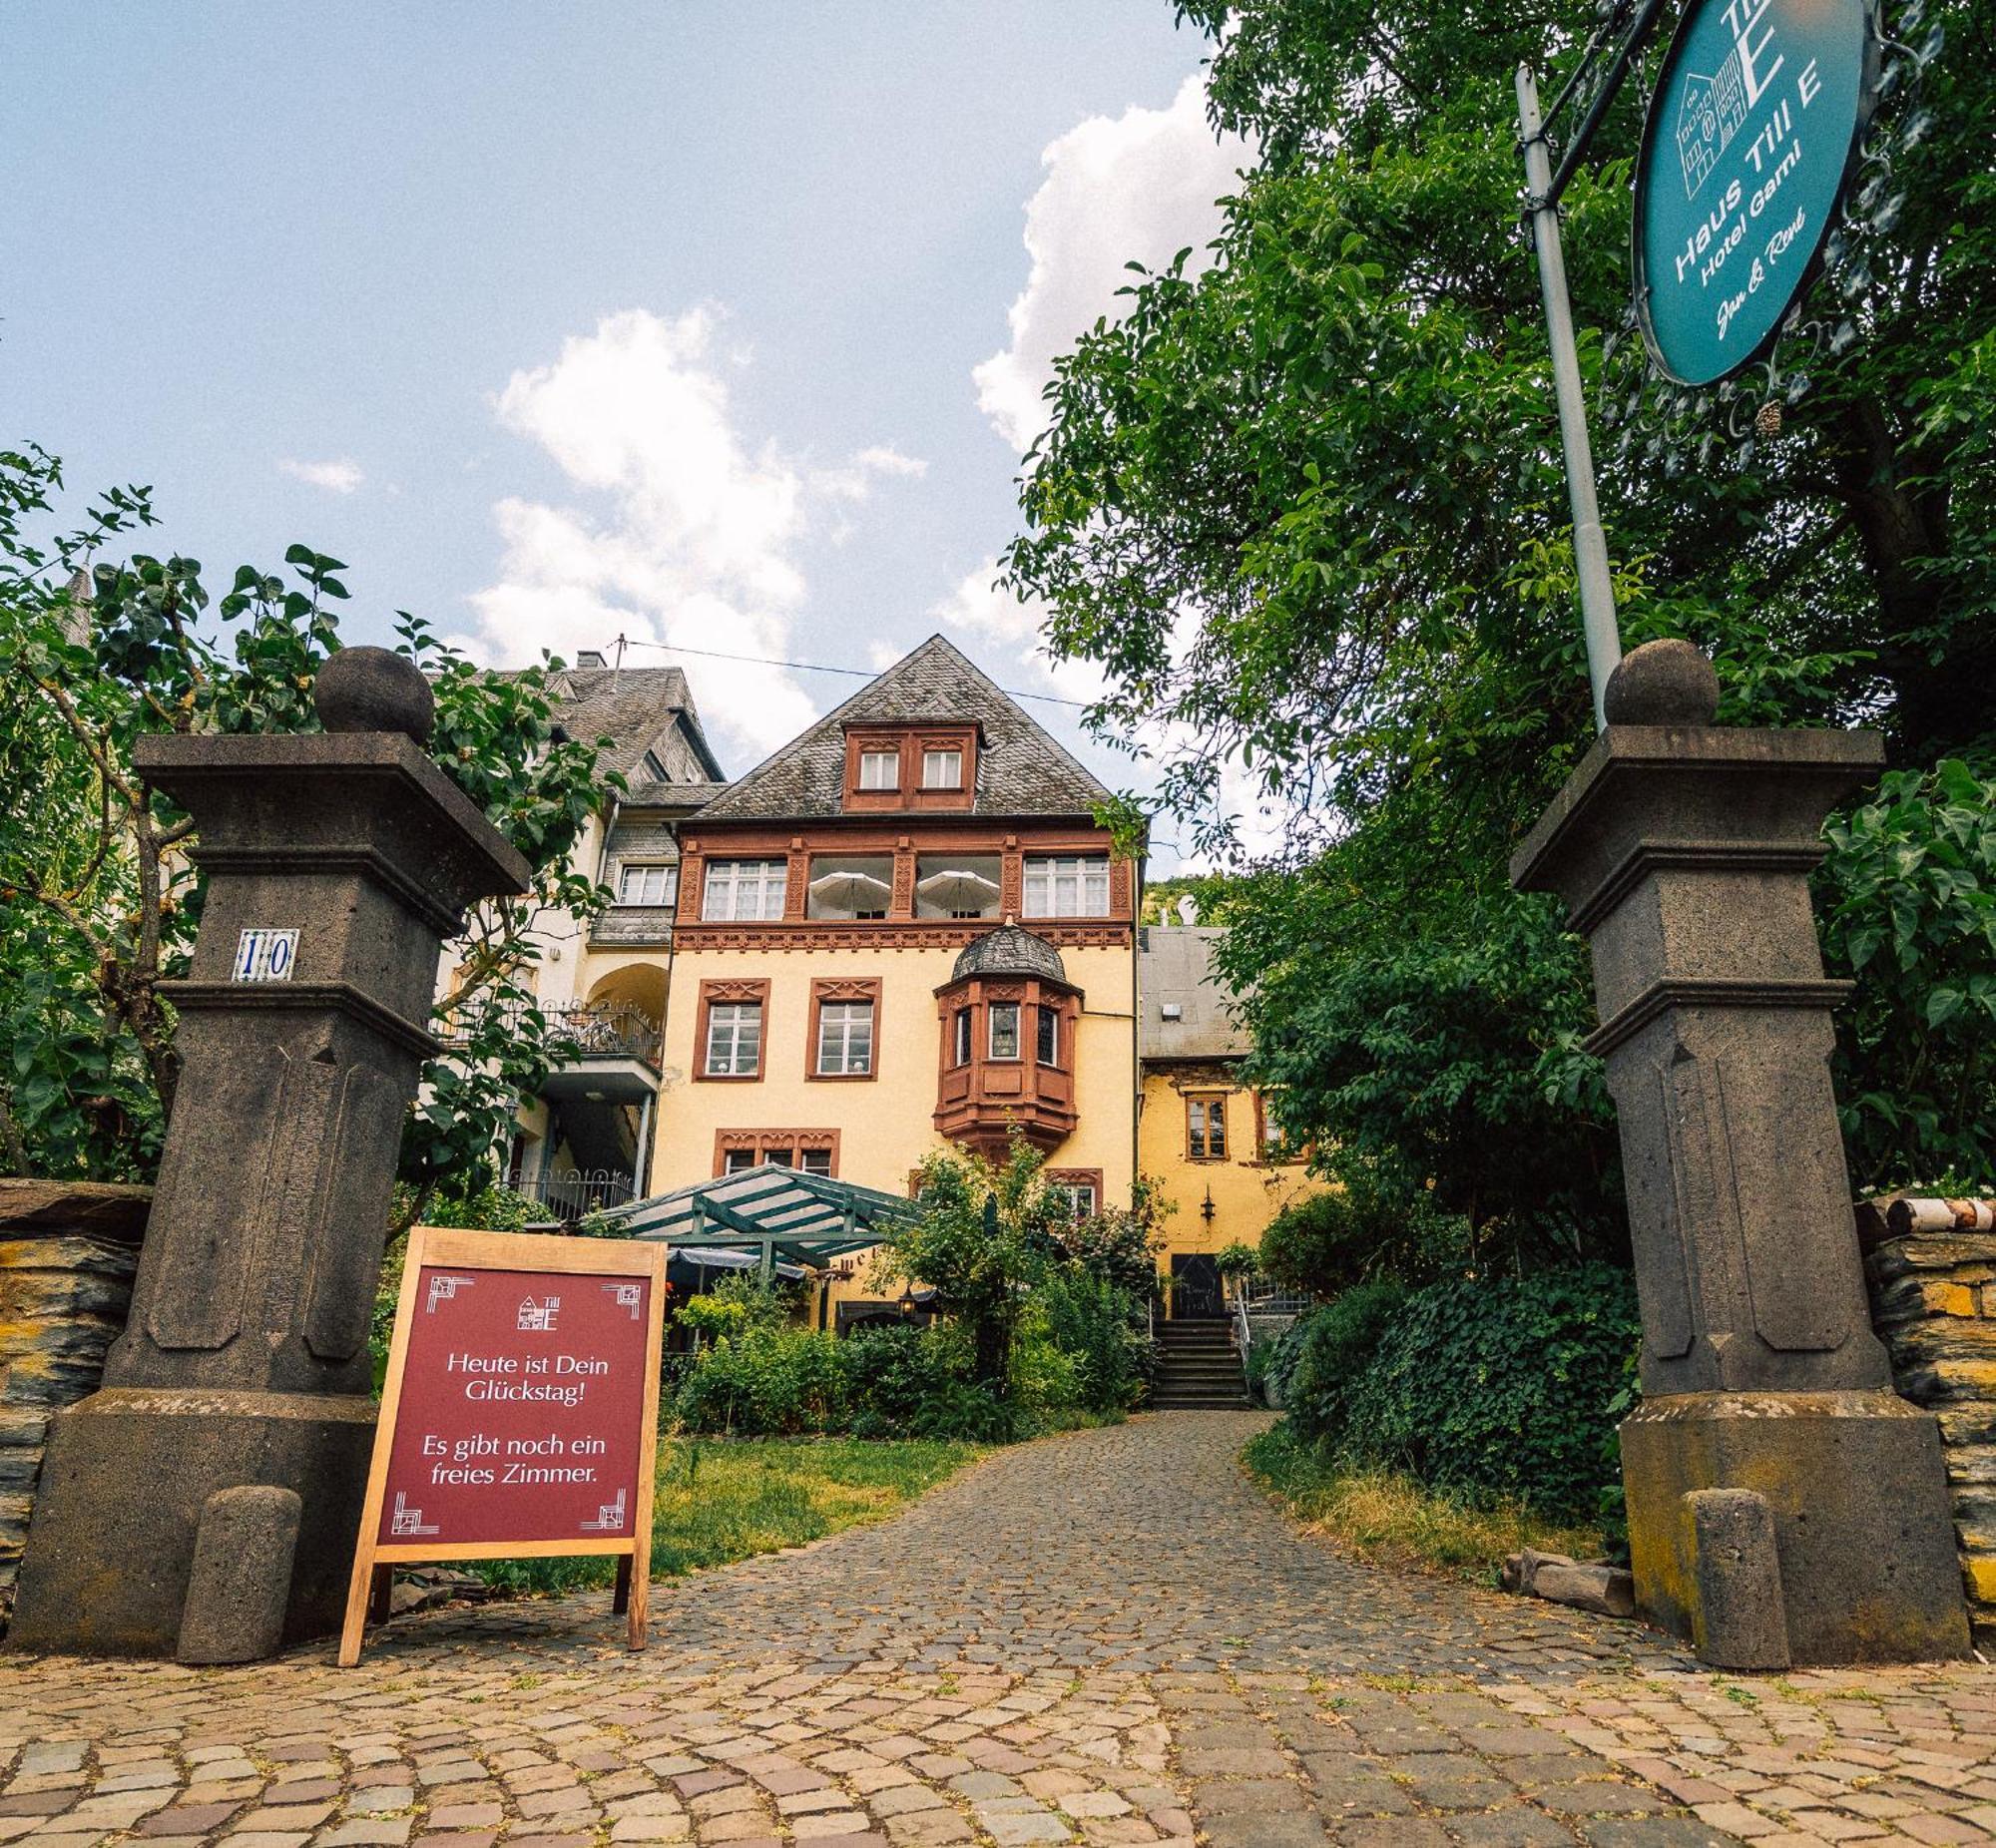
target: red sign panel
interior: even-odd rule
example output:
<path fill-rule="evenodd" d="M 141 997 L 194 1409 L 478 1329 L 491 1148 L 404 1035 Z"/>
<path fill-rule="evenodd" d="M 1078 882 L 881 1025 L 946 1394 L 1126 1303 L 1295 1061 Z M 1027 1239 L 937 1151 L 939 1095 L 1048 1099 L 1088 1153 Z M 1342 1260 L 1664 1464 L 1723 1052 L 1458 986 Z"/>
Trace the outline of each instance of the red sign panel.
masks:
<path fill-rule="evenodd" d="M 634 1537 L 647 1450 L 645 1424 L 652 1281 L 648 1276 L 500 1269 L 422 1264 L 404 1323 L 405 1360 L 375 1544 L 393 1549 L 517 1543 L 629 1541 Z"/>

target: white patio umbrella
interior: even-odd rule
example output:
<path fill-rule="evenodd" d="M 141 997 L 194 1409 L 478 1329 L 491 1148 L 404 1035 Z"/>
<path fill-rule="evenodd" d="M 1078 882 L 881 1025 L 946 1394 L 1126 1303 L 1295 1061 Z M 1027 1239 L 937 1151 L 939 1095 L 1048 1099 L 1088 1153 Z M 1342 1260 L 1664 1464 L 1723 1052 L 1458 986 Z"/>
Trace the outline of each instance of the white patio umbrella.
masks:
<path fill-rule="evenodd" d="M 931 873 L 918 881 L 915 890 L 923 900 L 941 909 L 952 911 L 983 910 L 996 901 L 1000 892 L 1000 884 L 985 875 L 969 869 L 945 869 Z"/>
<path fill-rule="evenodd" d="M 876 876 L 856 870 L 842 870 L 825 874 L 809 882 L 808 891 L 819 904 L 855 912 L 885 909 L 891 896 L 891 885 Z"/>

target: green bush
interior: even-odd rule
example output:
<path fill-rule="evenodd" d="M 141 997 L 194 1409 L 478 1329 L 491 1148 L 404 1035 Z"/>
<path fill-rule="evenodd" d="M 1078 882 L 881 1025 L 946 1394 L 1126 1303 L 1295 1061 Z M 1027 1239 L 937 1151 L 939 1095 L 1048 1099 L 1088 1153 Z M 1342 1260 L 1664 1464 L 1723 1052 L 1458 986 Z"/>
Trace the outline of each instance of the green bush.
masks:
<path fill-rule="evenodd" d="M 1468 1251 L 1467 1222 L 1441 1211 L 1422 1188 L 1395 1185 L 1355 1164 L 1335 1188 L 1297 1201 L 1276 1215 L 1263 1233 L 1258 1254 L 1261 1271 L 1286 1290 L 1327 1299 L 1373 1276 L 1393 1275 L 1414 1283 L 1430 1281 L 1461 1265 Z"/>
<path fill-rule="evenodd" d="M 921 1329 L 905 1326 L 858 1328 L 841 1343 L 840 1356 L 845 1376 L 846 1402 L 852 1409 L 851 1430 L 855 1436 L 883 1436 L 910 1429 L 923 1406 L 968 1374 L 968 1347 L 956 1331 L 941 1323 Z"/>
<path fill-rule="evenodd" d="M 1359 1284 L 1297 1321 L 1285 1333 L 1269 1366 L 1296 1435 L 1311 1443 L 1335 1443 L 1342 1437 L 1349 1398 L 1394 1321 L 1406 1305 L 1408 1293 L 1404 1284 L 1389 1278 Z"/>
<path fill-rule="evenodd" d="M 1073 1360 L 1076 1390 L 1072 1403 L 1101 1414 L 1126 1411 L 1140 1402 L 1148 1386 L 1151 1358 L 1142 1302 L 1101 1275 L 1082 1269 L 1050 1275 L 1036 1294 L 1031 1327 Z"/>
<path fill-rule="evenodd" d="M 991 1444 L 1013 1443 L 1028 1432 L 1029 1424 L 1016 1403 L 998 1401 L 984 1388 L 966 1381 L 950 1381 L 933 1394 L 920 1407 L 910 1422 L 910 1434 L 920 1438 Z"/>
<path fill-rule="evenodd" d="M 777 1323 L 751 1321 L 742 1332 L 718 1336 L 688 1372 L 677 1394 L 676 1411 L 681 1422 L 690 1432 L 779 1436 L 842 1429 L 846 1408 L 845 1375 L 837 1340 L 828 1333 Z"/>
<path fill-rule="evenodd" d="M 1343 1456 L 1403 1470 L 1427 1486 L 1478 1498 L 1507 1498 L 1554 1517 L 1595 1518 L 1614 1475 L 1615 1417 L 1626 1401 L 1640 1336 L 1633 1279 L 1624 1271 L 1598 1263 L 1498 1280 L 1460 1280 L 1428 1287 L 1401 1302 L 1363 1371 L 1336 1391 L 1323 1433 Z M 1291 1386 L 1299 1434 L 1309 1434 L 1299 1403 L 1316 1389 L 1312 1341 L 1305 1341 Z"/>

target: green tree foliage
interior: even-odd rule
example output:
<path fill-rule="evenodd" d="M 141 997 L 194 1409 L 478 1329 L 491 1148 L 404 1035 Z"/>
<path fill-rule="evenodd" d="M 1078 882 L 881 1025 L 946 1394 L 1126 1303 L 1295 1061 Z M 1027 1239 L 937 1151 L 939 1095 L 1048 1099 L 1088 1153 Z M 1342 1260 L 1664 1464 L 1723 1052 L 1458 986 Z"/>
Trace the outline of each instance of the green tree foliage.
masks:
<path fill-rule="evenodd" d="M 1230 898 L 1225 971 L 1248 1000 L 1259 1083 L 1283 1089 L 1285 1119 L 1327 1161 L 1387 1161 L 1517 1255 L 1610 1251 L 1621 1215 L 1612 1134 L 1598 1069 L 1577 1047 L 1592 1017 L 1584 959 L 1541 901 L 1507 891 L 1505 860 L 1592 735 L 1538 279 L 1521 235 L 1511 74 L 1521 60 L 1564 68 L 1597 17 L 1585 0 L 1531 10 L 1438 7 L 1433 0 L 1185 0 L 1179 12 L 1217 35 L 1211 90 L 1216 120 L 1260 142 L 1202 272 L 1180 259 L 1132 278 L 1122 318 L 1100 323 L 1056 366 L 1044 434 L 1028 458 L 1009 582 L 1046 603 L 1052 653 L 1098 664 L 1109 682 L 1094 722 L 1151 750 L 1167 809 L 1223 857 L 1239 849 L 1218 794 L 1230 766 L 1287 814 L 1281 849 Z M 1958 0 L 1928 9 L 1950 36 L 1924 87 L 1939 130 L 1899 160 L 1906 202 L 1852 308 L 1863 337 L 1819 363 L 1777 437 L 1732 442 L 1714 405 L 1708 449 L 1602 435 L 1603 495 L 1627 642 L 1687 635 L 1715 658 L 1727 723 L 1877 723 L 1897 766 L 1922 772 L 1950 753 L 1988 775 L 1996 660 L 1996 556 L 1991 540 L 1996 310 L 1996 55 L 1987 8 Z M 1632 85 L 1566 200 L 1569 260 L 1589 379 L 1628 311 L 1629 176 L 1641 119 Z M 1892 1147 L 1891 1179 L 1947 1165 L 1962 1147 L 1996 1144 L 1986 1100 L 1930 1089 L 1935 1115 L 1857 1131 Z M 1900 1082 L 1861 1029 L 1844 1037 L 1845 1080 L 1860 1118 Z M 1861 1021 L 1885 972 L 1876 957 L 1856 969 Z M 1917 1012 L 1936 964 L 1906 976 Z"/>
<path fill-rule="evenodd" d="M 336 606 L 348 598 L 338 561 L 292 546 L 282 576 L 244 565 L 213 607 L 196 560 L 140 554 L 82 572 L 83 561 L 156 518 L 145 489 L 114 490 L 91 509 L 80 528 L 42 544 L 31 535 L 55 523 L 60 465 L 31 449 L 0 454 L 0 769 L 10 794 L 0 818 L 0 1015 L 8 1046 L 0 1077 L 0 1155 L 13 1170 L 92 1178 L 151 1178 L 178 1081 L 173 1015 L 157 986 L 185 972 L 205 899 L 191 818 L 132 773 L 133 746 L 148 733 L 311 732 L 314 674 L 339 644 Z M 452 951 L 457 973 L 437 1007 L 448 1050 L 423 1070 L 423 1099 L 404 1129 L 401 1171 L 414 1213 L 435 1191 L 474 1192 L 518 1106 L 574 1048 L 533 1003 L 534 931 L 554 917 L 587 918 L 608 896 L 569 867 L 570 853 L 595 804 L 595 744 L 558 738 L 548 665 L 511 676 L 484 675 L 406 613 L 396 622 L 401 649 L 431 676 L 438 710 L 430 754 L 535 869 L 530 893 L 480 905 Z"/>
<path fill-rule="evenodd" d="M 1288 1419 L 1297 1436 L 1348 1462 L 1383 1465 L 1471 1500 L 1515 1500 L 1550 1516 L 1590 1518 L 1615 1511 L 1618 1477 L 1615 1425 L 1633 1401 L 1639 1332 L 1633 1283 L 1626 1271 L 1594 1265 L 1543 1270 L 1520 1278 L 1448 1281 L 1410 1294 L 1391 1278 L 1360 1285 L 1293 1326 L 1270 1366 L 1285 1390 Z"/>
<path fill-rule="evenodd" d="M 1467 1221 L 1443 1212 L 1430 1197 L 1408 1186 L 1401 1175 L 1382 1176 L 1356 1162 L 1346 1162 L 1346 1178 L 1333 1188 L 1297 1200 L 1278 1213 L 1263 1232 L 1258 1254 L 1259 1268 L 1286 1291 L 1328 1299 L 1369 1280 L 1385 1277 L 1416 1285 L 1463 1272 L 1472 1257 Z"/>
<path fill-rule="evenodd" d="M 1853 1173 L 1862 1187 L 1955 1176 L 1985 1186 L 1995 1174 L 1987 1133 L 1996 1119 L 1996 1058 L 1989 1049 L 1996 1022 L 1996 775 L 1979 776 L 1961 759 L 1945 759 L 1930 773 L 1888 772 L 1876 796 L 1830 826 L 1831 853 L 1818 879 L 1825 897 L 1823 934 L 1833 962 L 1860 974 L 1859 990 L 1842 1023 L 1837 1073 Z"/>

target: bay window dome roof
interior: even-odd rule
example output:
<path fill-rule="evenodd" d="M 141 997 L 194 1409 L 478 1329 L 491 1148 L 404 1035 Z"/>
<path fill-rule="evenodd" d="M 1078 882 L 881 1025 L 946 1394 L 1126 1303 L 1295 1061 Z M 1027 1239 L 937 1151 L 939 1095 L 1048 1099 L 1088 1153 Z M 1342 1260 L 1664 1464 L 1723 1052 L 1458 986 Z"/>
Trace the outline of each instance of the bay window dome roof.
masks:
<path fill-rule="evenodd" d="M 1010 921 L 996 930 L 973 939 L 957 958 L 952 975 L 952 982 L 979 975 L 1028 976 L 1067 984 L 1063 960 L 1053 944 Z"/>

